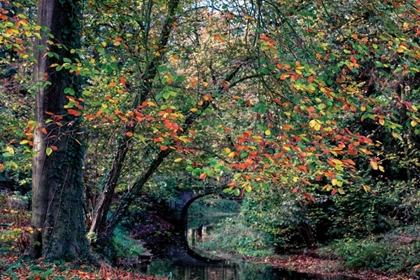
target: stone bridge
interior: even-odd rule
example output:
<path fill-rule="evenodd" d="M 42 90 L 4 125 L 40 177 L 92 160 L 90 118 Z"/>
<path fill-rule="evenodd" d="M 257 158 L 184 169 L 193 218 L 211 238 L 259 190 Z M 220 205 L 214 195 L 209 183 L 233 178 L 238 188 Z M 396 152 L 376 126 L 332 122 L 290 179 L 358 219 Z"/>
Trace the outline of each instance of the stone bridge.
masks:
<path fill-rule="evenodd" d="M 188 209 L 191 204 L 198 199 L 205 196 L 213 196 L 217 198 L 242 201 L 242 198 L 231 194 L 223 193 L 226 185 L 219 182 L 212 182 L 212 184 L 204 184 L 200 187 L 186 188 L 176 188 L 173 201 L 163 203 L 156 198 L 148 197 L 154 205 L 152 208 L 155 215 L 169 223 L 174 227 L 171 230 L 171 235 L 167 235 L 159 237 L 159 244 L 165 246 L 150 247 L 154 255 L 162 257 L 167 257 L 182 263 L 190 265 L 198 265 L 203 262 L 207 264 L 210 262 L 222 263 L 220 260 L 211 260 L 198 254 L 189 248 L 187 237 L 188 223 Z M 155 241 L 148 243 L 153 245 Z M 148 233 L 145 235 L 151 237 Z"/>
<path fill-rule="evenodd" d="M 176 199 L 172 202 L 166 204 L 167 209 L 170 211 L 170 215 L 171 216 L 167 217 L 174 225 L 185 228 L 186 226 L 188 214 L 188 209 L 191 204 L 198 199 L 202 197 L 210 195 L 218 198 L 242 201 L 242 198 L 234 195 L 223 192 L 225 187 L 217 186 L 206 186 L 204 187 L 199 187 L 184 189 L 177 189 L 177 194 Z"/>

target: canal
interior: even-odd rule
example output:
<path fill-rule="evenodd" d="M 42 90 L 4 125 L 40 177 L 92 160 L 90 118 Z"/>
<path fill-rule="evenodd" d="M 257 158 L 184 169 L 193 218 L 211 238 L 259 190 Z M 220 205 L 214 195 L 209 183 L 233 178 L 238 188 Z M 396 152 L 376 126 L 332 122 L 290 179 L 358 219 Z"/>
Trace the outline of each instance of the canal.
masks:
<path fill-rule="evenodd" d="M 138 268 L 144 274 L 176 280 L 252 280 L 296 279 L 350 280 L 355 278 L 341 276 L 337 277 L 330 277 L 300 273 L 295 272 L 273 267 L 265 264 L 246 262 L 238 260 L 215 260 L 215 257 L 199 249 L 200 242 L 204 242 L 212 237 L 214 230 L 214 226 L 222 219 L 239 213 L 240 206 L 229 203 L 222 203 L 222 210 L 215 199 L 205 199 L 191 205 L 188 215 L 188 226 L 184 236 L 180 236 L 179 240 L 167 248 L 163 258 L 153 260 L 149 263 L 140 265 Z"/>

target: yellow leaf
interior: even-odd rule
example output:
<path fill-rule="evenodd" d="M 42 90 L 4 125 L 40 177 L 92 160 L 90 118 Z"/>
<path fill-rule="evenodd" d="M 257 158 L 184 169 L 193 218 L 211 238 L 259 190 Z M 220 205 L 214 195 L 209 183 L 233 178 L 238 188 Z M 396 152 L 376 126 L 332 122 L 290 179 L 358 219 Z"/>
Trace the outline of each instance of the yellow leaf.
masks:
<path fill-rule="evenodd" d="M 147 101 L 147 105 L 154 107 L 158 107 L 155 103 L 151 101 Z"/>
<path fill-rule="evenodd" d="M 379 119 L 379 123 L 382 125 L 384 125 L 385 122 L 383 118 L 380 117 Z"/>
<path fill-rule="evenodd" d="M 296 182 L 300 179 L 298 177 L 294 177 L 293 180 L 293 182 Z"/>
<path fill-rule="evenodd" d="M 117 41 L 115 43 L 114 41 L 114 46 L 118 46 L 122 43 L 121 42 Z"/>
<path fill-rule="evenodd" d="M 370 165 L 374 170 L 378 170 L 378 163 L 372 159 L 371 158 Z"/>
<path fill-rule="evenodd" d="M 265 136 L 266 134 L 267 136 L 271 135 L 271 132 L 268 128 L 265 132 Z"/>
<path fill-rule="evenodd" d="M 103 42 L 100 44 L 104 47 L 108 46 L 107 45 L 107 43 L 105 42 Z"/>
<path fill-rule="evenodd" d="M 320 130 L 321 126 L 322 123 L 318 120 L 311 120 L 309 124 L 311 128 L 312 128 L 318 131 Z"/>
<path fill-rule="evenodd" d="M 365 191 L 366 192 L 370 191 L 371 188 L 368 186 L 364 185 L 362 186 Z"/>
<path fill-rule="evenodd" d="M 190 111 L 194 113 L 197 112 L 198 109 L 196 108 L 191 108 Z"/>
<path fill-rule="evenodd" d="M 229 154 L 231 152 L 230 148 L 225 148 L 224 150 L 226 154 Z"/>
<path fill-rule="evenodd" d="M 411 126 L 414 127 L 418 124 L 415 120 L 412 120 L 411 122 Z"/>
<path fill-rule="evenodd" d="M 26 144 L 30 141 L 27 140 L 23 140 L 19 143 L 22 145 Z"/>
<path fill-rule="evenodd" d="M 392 136 L 395 138 L 399 138 L 399 134 L 395 132 L 392 132 Z"/>
<path fill-rule="evenodd" d="M 183 158 L 178 158 L 173 161 L 176 163 L 177 163 L 183 160 L 181 159 Z"/>
<path fill-rule="evenodd" d="M 361 109 L 362 112 L 366 111 L 366 107 L 364 106 L 362 106 Z"/>
<path fill-rule="evenodd" d="M 235 152 L 230 152 L 232 153 L 229 153 L 228 157 L 231 158 L 233 158 L 235 156 Z"/>
<path fill-rule="evenodd" d="M 382 166 L 378 166 L 378 167 L 381 172 L 385 172 L 384 167 Z"/>
<path fill-rule="evenodd" d="M 208 83 L 206 82 L 204 82 L 202 83 L 204 87 L 207 87 L 208 85 Z"/>
<path fill-rule="evenodd" d="M 46 154 L 47 156 L 51 155 L 52 151 L 53 151 L 51 147 L 47 147 L 46 150 Z"/>

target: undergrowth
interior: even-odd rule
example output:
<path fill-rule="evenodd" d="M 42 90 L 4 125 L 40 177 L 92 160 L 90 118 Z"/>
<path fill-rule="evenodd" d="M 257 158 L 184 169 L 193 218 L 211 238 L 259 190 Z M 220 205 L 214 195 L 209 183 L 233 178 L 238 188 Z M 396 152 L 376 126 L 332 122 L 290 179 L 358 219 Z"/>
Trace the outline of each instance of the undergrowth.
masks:
<path fill-rule="evenodd" d="M 377 236 L 372 236 L 361 240 L 353 239 L 347 239 L 339 240 L 328 246 L 318 250 L 319 254 L 324 257 L 336 257 L 342 260 L 344 264 L 349 267 L 386 271 L 392 273 L 404 272 L 405 273 L 412 273 L 420 276 L 418 269 L 420 262 L 420 225 L 414 225 L 391 231 L 391 232 Z"/>
<path fill-rule="evenodd" d="M 112 244 L 115 251 L 116 256 L 121 259 L 133 257 L 137 257 L 146 251 L 146 250 L 142 245 L 141 241 L 130 238 L 128 231 L 127 231 L 121 227 L 117 227 L 114 231 L 112 239 Z"/>

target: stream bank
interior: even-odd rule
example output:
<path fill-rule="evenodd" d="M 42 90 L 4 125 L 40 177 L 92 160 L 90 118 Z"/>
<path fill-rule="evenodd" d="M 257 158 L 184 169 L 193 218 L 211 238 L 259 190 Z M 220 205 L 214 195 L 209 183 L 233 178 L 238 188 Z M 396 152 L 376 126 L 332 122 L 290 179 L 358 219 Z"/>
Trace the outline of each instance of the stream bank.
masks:
<path fill-rule="evenodd" d="M 134 267 L 141 268 L 141 272 L 160 277 L 172 276 L 176 273 L 190 273 L 201 274 L 203 264 L 207 267 L 206 271 L 213 274 L 222 273 L 232 275 L 238 275 L 231 272 L 232 263 L 247 263 L 247 273 L 251 270 L 263 271 L 269 275 L 284 277 L 283 272 L 299 275 L 283 279 L 357 279 L 366 280 L 370 279 L 387 280 L 396 279 L 405 280 L 418 279 L 415 274 L 411 275 L 402 273 L 394 274 L 379 271 L 350 269 L 344 265 L 343 261 L 334 258 L 330 258 L 320 255 L 317 250 L 309 250 L 305 253 L 298 252 L 288 255 L 279 255 L 273 254 L 266 257 L 247 257 L 219 252 L 204 252 L 191 250 L 183 232 L 174 231 L 175 228 L 164 220 L 152 214 L 148 213 L 147 217 L 148 223 L 137 226 L 133 229 L 131 237 L 142 240 L 145 247 L 149 249 L 145 256 L 140 256 L 137 263 L 134 259 L 131 263 Z M 152 270 L 148 270 L 144 260 L 154 262 Z M 212 262 L 212 259 L 223 259 L 228 264 Z M 239 271 L 243 270 L 244 265 L 239 265 Z M 203 240 L 203 232 L 199 236 Z M 255 268 L 248 268 L 255 264 Z M 232 279 L 242 279 L 240 278 L 228 278 Z"/>

